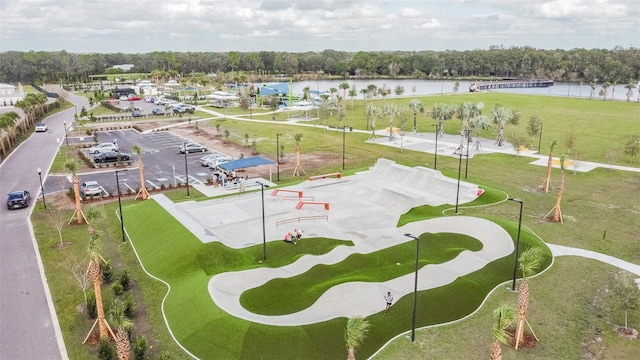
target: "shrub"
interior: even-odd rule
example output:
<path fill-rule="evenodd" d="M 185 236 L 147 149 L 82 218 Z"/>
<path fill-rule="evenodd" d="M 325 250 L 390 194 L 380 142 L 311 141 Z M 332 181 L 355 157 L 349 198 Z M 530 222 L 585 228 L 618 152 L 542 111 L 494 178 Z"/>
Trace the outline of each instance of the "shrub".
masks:
<path fill-rule="evenodd" d="M 139 336 L 141 337 L 137 337 L 133 345 L 133 349 L 134 359 L 137 360 L 143 360 L 146 350 L 147 344 L 147 340 L 145 336 Z"/>
<path fill-rule="evenodd" d="M 99 359 L 104 360 L 110 360 L 114 358 L 114 350 L 107 336 L 103 336 L 100 340 L 98 353 L 99 357 Z"/>
<path fill-rule="evenodd" d="M 160 187 L 163 191 L 166 187 L 166 185 L 165 184 L 161 184 Z"/>
<path fill-rule="evenodd" d="M 103 278 L 104 282 L 109 283 L 111 282 L 113 278 L 113 274 L 112 263 L 111 259 L 106 259 L 104 264 L 102 267 L 103 274 Z"/>
<path fill-rule="evenodd" d="M 135 309 L 135 301 L 131 293 L 127 293 L 127 294 L 124 299 L 125 305 L 124 314 L 127 318 L 131 319 L 134 317 Z"/>
<path fill-rule="evenodd" d="M 119 296 L 123 294 L 124 290 L 122 284 L 119 282 L 114 282 L 111 287 L 112 290 L 115 296 Z"/>
<path fill-rule="evenodd" d="M 97 309 L 96 305 L 95 292 L 91 291 L 87 293 L 86 307 L 87 313 L 90 319 L 94 319 L 97 318 Z"/>
<path fill-rule="evenodd" d="M 130 278 L 128 272 L 129 271 L 125 269 L 122 273 L 119 278 L 119 282 L 121 285 L 124 291 L 128 291 L 130 288 Z"/>

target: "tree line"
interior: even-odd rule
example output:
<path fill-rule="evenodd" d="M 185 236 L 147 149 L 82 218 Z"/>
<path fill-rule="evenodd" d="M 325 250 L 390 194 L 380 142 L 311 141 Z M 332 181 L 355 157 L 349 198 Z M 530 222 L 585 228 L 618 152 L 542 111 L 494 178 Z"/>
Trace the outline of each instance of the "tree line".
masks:
<path fill-rule="evenodd" d="M 161 51 L 139 54 L 109 53 L 70 53 L 66 51 L 47 52 L 43 51 L 8 51 L 0 53 L 0 81 L 8 83 L 25 82 L 44 82 L 85 83 L 91 81 L 91 76 L 105 73 L 115 65 L 134 64 L 133 73 L 149 73 L 153 71 L 174 72 L 184 76 L 195 73 L 237 73 L 249 74 L 256 78 L 282 74 L 303 79 L 305 74 L 323 78 L 328 76 L 369 78 L 384 77 L 397 78 L 402 77 L 422 79 L 502 77 L 533 78 L 548 78 L 557 81 L 573 81 L 627 83 L 640 79 L 640 49 L 616 47 L 610 50 L 598 49 L 545 50 L 528 47 L 508 47 L 494 46 L 489 48 L 464 51 L 428 51 L 348 52 L 332 50 L 299 53 L 266 51 L 254 52 L 173 52 Z"/>

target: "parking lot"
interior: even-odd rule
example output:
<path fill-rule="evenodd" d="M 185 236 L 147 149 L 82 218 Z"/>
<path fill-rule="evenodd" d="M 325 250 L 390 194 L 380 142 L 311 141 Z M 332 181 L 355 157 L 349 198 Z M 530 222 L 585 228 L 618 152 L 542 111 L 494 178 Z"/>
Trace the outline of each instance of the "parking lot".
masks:
<path fill-rule="evenodd" d="M 115 140 L 119 146 L 121 152 L 129 154 L 134 161 L 131 166 L 126 167 L 127 171 L 119 167 L 98 168 L 89 172 L 82 172 L 78 174 L 81 183 L 85 181 L 96 181 L 102 186 L 106 193 L 117 193 L 115 170 L 119 172 L 120 189 L 122 193 L 134 192 L 140 189 L 140 181 L 137 158 L 132 148 L 137 144 L 141 149 L 144 166 L 145 180 L 147 189 L 156 189 L 186 182 L 186 176 L 188 172 L 189 184 L 206 183 L 207 179 L 212 177 L 212 170 L 207 167 L 201 166 L 199 162 L 200 157 L 212 153 L 211 149 L 205 152 L 182 154 L 177 150 L 186 142 L 192 142 L 187 139 L 169 131 L 160 131 L 143 134 L 131 129 L 98 132 L 98 143 L 111 143 Z M 71 185 L 70 178 L 67 174 L 63 176 L 48 176 L 45 185 L 45 192 L 50 193 L 68 189 Z"/>

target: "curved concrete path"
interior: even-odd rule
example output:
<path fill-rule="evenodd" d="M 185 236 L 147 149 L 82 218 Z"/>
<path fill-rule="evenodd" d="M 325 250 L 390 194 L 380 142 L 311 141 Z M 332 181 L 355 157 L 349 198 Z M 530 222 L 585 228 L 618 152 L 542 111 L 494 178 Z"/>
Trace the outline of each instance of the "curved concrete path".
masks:
<path fill-rule="evenodd" d="M 262 285 L 271 279 L 292 277 L 304 273 L 314 266 L 320 264 L 333 264 L 341 261 L 351 254 L 363 252 L 357 246 L 351 247 L 341 246 L 322 256 L 304 256 L 294 263 L 280 268 L 261 268 L 238 272 L 220 274 L 213 277 L 209 283 L 209 292 L 217 306 L 234 316 L 250 321 L 270 325 L 290 326 L 317 323 L 340 317 L 349 317 L 357 315 L 366 316 L 380 312 L 384 309 L 383 295 L 390 290 L 396 301 L 406 295 L 413 293 L 414 279 L 414 272 L 385 282 L 374 283 L 358 282 L 344 283 L 331 288 L 320 296 L 313 305 L 299 312 L 278 316 L 269 316 L 252 313 L 241 307 L 239 299 L 243 292 Z M 380 236 L 390 236 L 397 239 L 402 238 L 404 233 L 410 233 L 417 236 L 423 233 L 457 232 L 476 238 L 484 244 L 482 250 L 475 252 L 465 250 L 455 258 L 445 263 L 425 266 L 418 271 L 418 290 L 425 290 L 449 284 L 459 277 L 480 269 L 492 261 L 510 254 L 513 250 L 513 241 L 506 231 L 494 223 L 480 218 L 459 216 L 433 219 L 408 224 L 402 227 L 375 231 Z M 405 237 L 409 242 L 414 240 Z"/>

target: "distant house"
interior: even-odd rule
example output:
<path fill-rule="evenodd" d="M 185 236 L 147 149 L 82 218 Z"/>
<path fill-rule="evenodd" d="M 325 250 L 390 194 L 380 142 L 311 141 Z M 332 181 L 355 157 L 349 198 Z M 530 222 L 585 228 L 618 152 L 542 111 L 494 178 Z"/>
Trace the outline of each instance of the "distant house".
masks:
<path fill-rule="evenodd" d="M 19 84 L 17 93 L 16 90 L 16 86 L 8 84 L 0 83 L 0 106 L 13 106 L 16 102 L 24 99 L 24 92 L 23 88 L 21 84 Z"/>
<path fill-rule="evenodd" d="M 122 64 L 120 65 L 115 65 L 111 68 L 118 69 L 122 70 L 126 72 L 127 72 L 131 71 L 134 67 L 136 65 L 132 64 Z"/>

